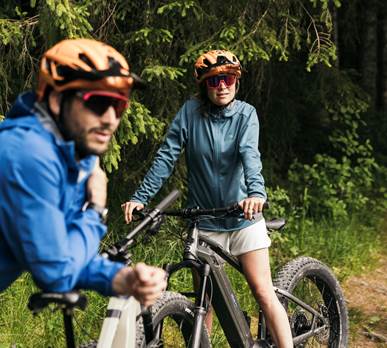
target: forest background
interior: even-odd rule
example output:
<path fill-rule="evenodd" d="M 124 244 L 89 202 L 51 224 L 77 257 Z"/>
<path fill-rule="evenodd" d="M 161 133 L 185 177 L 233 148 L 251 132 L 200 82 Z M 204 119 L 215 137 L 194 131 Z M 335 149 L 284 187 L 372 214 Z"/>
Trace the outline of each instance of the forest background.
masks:
<path fill-rule="evenodd" d="M 200 53 L 209 49 L 222 48 L 231 50 L 239 57 L 246 71 L 243 75 L 238 96 L 256 107 L 260 123 L 260 147 L 263 163 L 263 171 L 272 207 L 268 213 L 272 216 L 285 216 L 289 222 L 285 234 L 273 235 L 272 260 L 274 269 L 288 260 L 302 254 L 311 255 L 327 263 L 342 280 L 353 273 L 366 272 L 380 253 L 385 237 L 385 222 L 387 202 L 387 3 L 381 0 L 264 0 L 260 1 L 202 0 L 160 1 L 72 0 L 2 0 L 0 10 L 0 123 L 20 91 L 35 88 L 39 57 L 49 47 L 62 38 L 91 37 L 108 42 L 126 56 L 133 70 L 149 83 L 147 90 L 134 93 L 130 109 L 125 114 L 111 147 L 102 161 L 109 176 L 109 235 L 104 244 L 108 244 L 127 233 L 119 206 L 130 197 L 146 172 L 171 120 L 185 100 L 197 92 L 193 76 L 193 64 Z M 49 314 L 34 320 L 26 308 L 28 296 L 35 288 L 27 274 L 0 296 L 0 347 L 8 347 L 15 342 L 21 347 L 60 346 L 60 318 Z M 181 242 L 175 235 L 181 224 L 170 220 L 157 237 L 136 248 L 133 259 L 158 264 L 176 261 L 181 253 Z M 95 338 L 106 301 L 95 294 L 90 294 L 91 302 L 88 312 L 79 314 L 80 325 Z M 186 193 L 186 172 L 183 155 L 172 176 L 151 204 L 155 204 L 174 187 Z M 214 333 L 214 346 L 222 346 L 222 335 Z M 242 299 L 253 313 L 255 306 L 252 300 Z M 82 341 L 88 339 L 83 330 L 78 330 Z M 248 291 L 239 278 L 235 277 L 235 282 L 241 282 L 241 291 Z M 184 287 L 186 280 L 182 279 L 176 286 Z"/>

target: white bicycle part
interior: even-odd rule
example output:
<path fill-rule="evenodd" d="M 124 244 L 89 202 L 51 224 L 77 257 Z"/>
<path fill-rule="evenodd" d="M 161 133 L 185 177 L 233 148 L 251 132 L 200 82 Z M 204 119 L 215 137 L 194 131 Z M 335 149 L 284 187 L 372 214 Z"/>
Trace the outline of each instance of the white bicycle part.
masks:
<path fill-rule="evenodd" d="M 107 315 L 104 320 L 100 336 L 98 342 L 97 348 L 135 348 L 136 337 L 136 317 L 140 312 L 141 308 L 139 302 L 134 299 L 134 297 L 111 297 L 108 304 Z"/>

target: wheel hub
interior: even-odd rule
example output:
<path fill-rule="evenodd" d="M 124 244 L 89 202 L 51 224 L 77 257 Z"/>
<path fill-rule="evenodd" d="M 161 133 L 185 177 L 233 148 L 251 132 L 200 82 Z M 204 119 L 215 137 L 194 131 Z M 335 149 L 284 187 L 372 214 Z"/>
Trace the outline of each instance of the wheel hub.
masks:
<path fill-rule="evenodd" d="M 310 330 L 311 326 L 309 321 L 304 311 L 300 310 L 295 312 L 294 312 L 290 320 L 290 323 L 292 331 L 294 336 L 297 336 L 302 334 Z"/>

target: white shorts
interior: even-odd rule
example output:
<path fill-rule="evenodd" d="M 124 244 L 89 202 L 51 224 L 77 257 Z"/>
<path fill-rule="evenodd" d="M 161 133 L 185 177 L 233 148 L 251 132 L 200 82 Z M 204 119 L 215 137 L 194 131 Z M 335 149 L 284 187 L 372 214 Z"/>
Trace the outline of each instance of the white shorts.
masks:
<path fill-rule="evenodd" d="M 265 221 L 263 218 L 261 220 L 246 228 L 230 232 L 222 232 L 199 230 L 200 234 L 214 241 L 223 246 L 223 248 L 234 256 L 238 256 L 254 250 L 267 248 L 272 244 L 267 232 Z"/>

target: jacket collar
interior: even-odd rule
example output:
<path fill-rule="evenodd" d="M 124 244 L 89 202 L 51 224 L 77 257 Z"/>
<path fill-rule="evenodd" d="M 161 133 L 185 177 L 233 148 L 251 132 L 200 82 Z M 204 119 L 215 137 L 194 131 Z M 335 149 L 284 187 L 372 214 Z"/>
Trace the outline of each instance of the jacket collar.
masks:
<path fill-rule="evenodd" d="M 96 157 L 94 156 L 89 156 L 79 161 L 76 160 L 76 156 L 75 145 L 74 141 L 65 141 L 62 136 L 57 125 L 53 119 L 50 115 L 45 105 L 37 102 L 35 102 L 34 105 L 35 113 L 42 126 L 50 133 L 53 135 L 56 143 L 61 150 L 61 151 L 66 158 L 69 168 L 79 170 L 77 182 L 81 181 L 90 171 L 94 166 L 95 158 L 91 159 L 90 157 Z M 90 169 L 90 164 L 92 166 Z"/>
<path fill-rule="evenodd" d="M 238 113 L 241 107 L 241 101 L 234 99 L 231 103 L 224 107 L 221 107 L 213 105 L 210 108 L 208 114 L 213 117 L 218 118 L 226 118 L 231 117 Z"/>
<path fill-rule="evenodd" d="M 23 127 L 35 129 L 44 136 L 52 139 L 58 147 L 65 158 L 68 168 L 79 172 L 77 181 L 80 181 L 91 172 L 95 165 L 96 159 L 95 155 L 88 156 L 79 161 L 76 160 L 75 141 L 65 141 L 58 128 L 55 122 L 50 115 L 44 105 L 36 101 L 36 97 L 34 92 L 26 92 L 19 95 L 15 103 L 12 107 L 5 120 L 0 124 L 0 128 Z"/>

